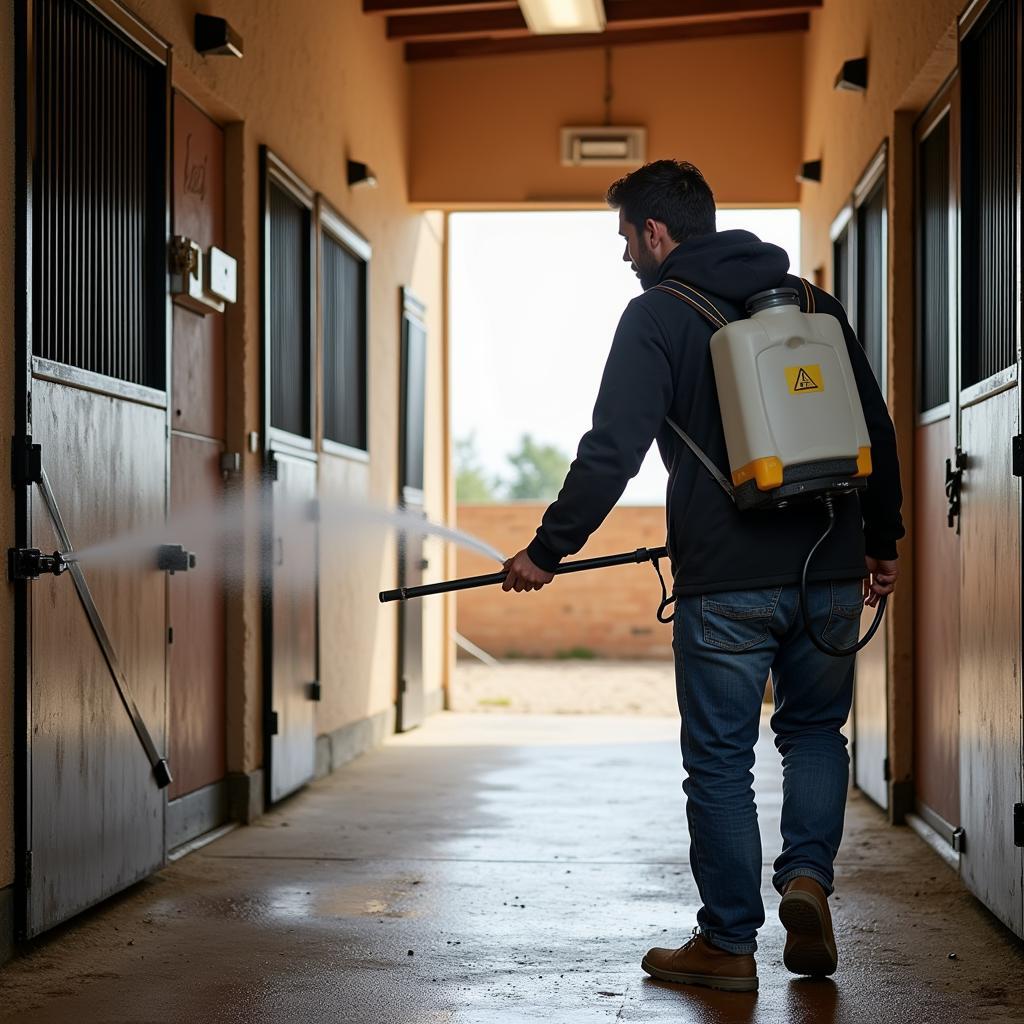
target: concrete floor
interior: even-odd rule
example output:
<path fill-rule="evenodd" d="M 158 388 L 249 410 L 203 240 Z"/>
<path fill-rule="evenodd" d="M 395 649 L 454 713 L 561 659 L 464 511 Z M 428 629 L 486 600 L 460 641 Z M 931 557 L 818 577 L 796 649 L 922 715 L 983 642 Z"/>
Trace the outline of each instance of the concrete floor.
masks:
<path fill-rule="evenodd" d="M 639 960 L 650 944 L 675 945 L 687 938 L 698 903 L 687 865 L 675 722 L 669 719 L 444 714 L 287 801 L 251 828 L 238 829 L 31 947 L 0 973 L 0 1020 L 24 1023 L 116 1024 L 120 1022 L 344 1022 L 354 1024 L 652 1021 L 695 1022 L 1024 1022 L 1023 948 L 962 888 L 953 872 L 908 829 L 890 829 L 866 799 L 852 796 L 834 906 L 842 961 L 834 981 L 794 980 L 781 965 L 783 934 L 775 916 L 776 897 L 766 888 L 768 915 L 758 956 L 761 990 L 756 996 L 716 994 L 655 983 L 640 972 Z M 758 786 L 767 870 L 778 844 L 779 776 L 773 747 L 760 750 Z"/>

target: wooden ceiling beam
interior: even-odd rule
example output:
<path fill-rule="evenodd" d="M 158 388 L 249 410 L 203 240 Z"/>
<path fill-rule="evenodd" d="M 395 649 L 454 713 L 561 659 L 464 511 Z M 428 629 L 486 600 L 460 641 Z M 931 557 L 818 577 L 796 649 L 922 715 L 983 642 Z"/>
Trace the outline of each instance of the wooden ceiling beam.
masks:
<path fill-rule="evenodd" d="M 821 8 L 823 0 L 605 0 L 608 24 L 621 25 L 638 22 L 671 20 L 677 22 L 733 19 L 803 13 Z"/>
<path fill-rule="evenodd" d="M 821 5 L 822 0 L 606 0 L 608 30 L 615 28 L 638 28 L 662 25 L 776 16 L 804 13 Z M 393 39 L 415 40 L 444 39 L 471 36 L 497 37 L 523 36 L 529 34 L 527 24 L 519 8 L 513 7 L 483 10 L 469 9 L 391 16 L 387 20 L 387 37 Z"/>
<path fill-rule="evenodd" d="M 771 17 L 713 21 L 676 25 L 661 25 L 627 29 L 610 29 L 602 33 L 551 35 L 529 35 L 510 38 L 465 37 L 459 39 L 407 42 L 405 48 L 406 60 L 412 62 L 523 53 L 537 53 L 582 48 L 597 48 L 690 39 L 703 39 L 739 35 L 806 31 L 809 27 L 809 15 L 805 12 Z"/>
<path fill-rule="evenodd" d="M 479 11 L 498 8 L 519 9 L 516 0 L 363 0 L 363 12 L 367 14 L 398 14 L 431 13 L 459 11 Z"/>

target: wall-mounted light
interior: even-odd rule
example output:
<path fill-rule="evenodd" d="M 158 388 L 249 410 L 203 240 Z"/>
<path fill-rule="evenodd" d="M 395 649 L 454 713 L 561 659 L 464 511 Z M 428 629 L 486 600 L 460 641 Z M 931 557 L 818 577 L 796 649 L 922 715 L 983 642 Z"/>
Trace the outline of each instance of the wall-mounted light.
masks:
<path fill-rule="evenodd" d="M 866 57 L 848 60 L 843 64 L 835 81 L 834 88 L 838 90 L 857 91 L 861 92 L 866 91 L 868 82 L 868 62 Z"/>
<path fill-rule="evenodd" d="M 377 186 L 377 179 L 374 173 L 366 163 L 356 161 L 349 159 L 347 162 L 347 182 L 350 187 L 361 187 L 372 188 Z"/>
<path fill-rule="evenodd" d="M 605 8 L 602 0 L 519 0 L 519 4 L 530 31 L 537 34 L 586 33 L 598 33 L 604 31 L 606 24 Z"/>
<path fill-rule="evenodd" d="M 198 53 L 216 55 L 231 55 L 239 58 L 243 57 L 243 39 L 224 18 L 201 14 L 196 14 L 194 23 L 195 47 Z"/>
<path fill-rule="evenodd" d="M 802 164 L 796 178 L 797 181 L 803 183 L 820 183 L 822 179 L 822 162 L 820 158 L 816 160 L 807 161 Z"/>

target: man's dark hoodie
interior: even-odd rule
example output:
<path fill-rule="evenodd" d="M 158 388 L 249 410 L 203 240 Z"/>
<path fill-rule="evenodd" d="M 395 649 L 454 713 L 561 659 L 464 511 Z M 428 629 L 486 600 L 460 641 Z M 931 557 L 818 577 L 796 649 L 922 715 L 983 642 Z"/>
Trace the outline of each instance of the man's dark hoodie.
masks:
<path fill-rule="evenodd" d="M 527 553 L 536 565 L 551 572 L 564 557 L 577 553 L 613 507 L 656 439 L 669 476 L 666 507 L 669 547 L 676 595 L 750 589 L 797 582 L 806 554 L 827 523 L 818 502 L 778 510 L 740 512 L 665 421 L 669 415 L 699 444 L 728 478 L 729 466 L 709 347 L 713 328 L 696 310 L 672 295 L 651 287 L 628 304 L 616 329 L 593 414 L 593 427 L 583 438 L 558 498 L 548 508 Z M 835 532 L 816 557 L 811 580 L 862 578 L 866 574 L 864 554 L 883 559 L 896 558 L 896 542 L 904 533 L 900 512 L 902 499 L 894 429 L 876 380 L 839 301 L 815 287 L 816 312 L 834 314 L 843 328 L 871 440 L 873 469 L 866 491 L 839 499 Z M 730 320 L 745 317 L 744 301 L 757 292 L 785 285 L 804 291 L 797 278 L 788 275 L 788 257 L 783 250 L 739 229 L 684 240 L 660 265 L 658 280 L 681 280 L 707 295 Z"/>

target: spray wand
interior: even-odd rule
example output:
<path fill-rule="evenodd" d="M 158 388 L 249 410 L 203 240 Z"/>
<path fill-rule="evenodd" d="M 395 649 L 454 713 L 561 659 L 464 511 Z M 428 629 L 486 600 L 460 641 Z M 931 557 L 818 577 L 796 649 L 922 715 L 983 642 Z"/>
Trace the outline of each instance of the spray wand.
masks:
<path fill-rule="evenodd" d="M 384 591 L 379 594 L 380 603 L 385 603 L 503 583 L 507 576 L 506 570 L 493 573 L 410 587 Z M 567 562 L 559 565 L 553 572 L 558 575 L 628 564 L 638 564 L 650 561 L 658 571 L 658 559 L 668 557 L 665 546 L 653 549 L 639 548 L 632 552 Z M 672 601 L 664 595 L 664 582 L 662 610 Z"/>

